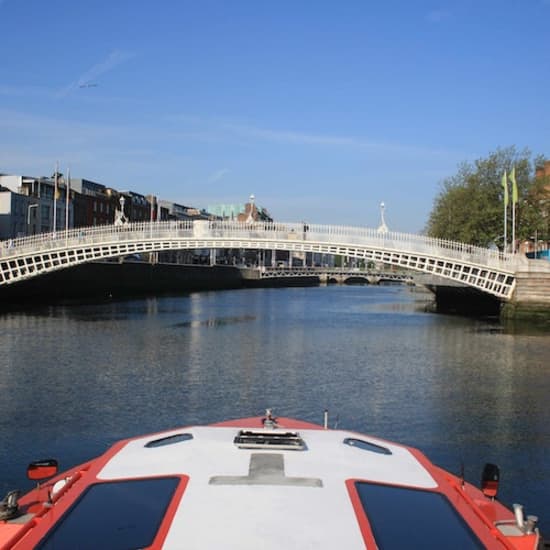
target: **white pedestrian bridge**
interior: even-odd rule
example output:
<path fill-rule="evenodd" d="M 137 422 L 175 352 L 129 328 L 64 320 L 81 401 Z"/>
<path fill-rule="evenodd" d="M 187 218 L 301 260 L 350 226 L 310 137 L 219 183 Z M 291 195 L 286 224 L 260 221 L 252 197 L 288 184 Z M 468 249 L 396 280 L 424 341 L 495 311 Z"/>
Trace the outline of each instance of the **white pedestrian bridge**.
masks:
<path fill-rule="evenodd" d="M 380 232 L 372 228 L 290 223 L 218 221 L 197 220 L 192 221 L 144 222 L 73 229 L 0 242 L 0 287 L 89 262 L 140 253 L 188 249 L 238 249 L 279 250 L 337 255 L 383 263 L 434 275 L 472 287 L 505 300 L 512 299 L 518 271 L 525 270 L 528 260 L 522 255 L 505 253 L 462 243 L 397 232 Z"/>

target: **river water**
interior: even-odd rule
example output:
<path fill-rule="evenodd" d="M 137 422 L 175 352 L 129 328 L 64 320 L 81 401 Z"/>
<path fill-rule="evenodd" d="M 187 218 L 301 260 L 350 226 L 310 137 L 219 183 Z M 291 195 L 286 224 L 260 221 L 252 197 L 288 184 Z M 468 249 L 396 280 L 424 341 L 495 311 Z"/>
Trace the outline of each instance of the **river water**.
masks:
<path fill-rule="evenodd" d="M 322 423 L 323 409 L 329 409 L 330 424 L 375 435 L 419 447 L 436 463 L 458 474 L 463 462 L 466 479 L 477 484 L 485 461 L 501 466 L 501 501 L 523 503 L 527 513 L 539 515 L 544 532 L 550 535 L 550 336 L 542 334 L 511 334 L 492 322 L 427 313 L 425 295 L 400 286 L 333 286 L 325 287 L 236 290 L 88 305 L 52 306 L 0 315 L 0 498 L 11 488 L 29 489 L 24 470 L 30 460 L 56 456 L 63 470 L 97 455 L 118 439 L 177 426 L 262 414 L 268 406 L 277 414 Z"/>

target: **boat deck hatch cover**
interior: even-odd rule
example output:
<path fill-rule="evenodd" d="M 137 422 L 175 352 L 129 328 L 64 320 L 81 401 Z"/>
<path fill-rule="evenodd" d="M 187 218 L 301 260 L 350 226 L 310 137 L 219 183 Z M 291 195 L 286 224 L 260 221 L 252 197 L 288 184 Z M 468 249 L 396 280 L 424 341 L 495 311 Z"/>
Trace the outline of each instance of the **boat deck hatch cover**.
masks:
<path fill-rule="evenodd" d="M 234 443 L 238 448 L 247 449 L 269 449 L 292 450 L 306 450 L 306 444 L 297 432 L 278 432 L 270 430 L 260 431 L 240 430 L 234 439 Z"/>
<path fill-rule="evenodd" d="M 193 439 L 193 435 L 189 433 L 180 433 L 158 439 L 152 440 L 143 445 L 147 448 L 154 448 L 161 447 L 191 440 Z"/>

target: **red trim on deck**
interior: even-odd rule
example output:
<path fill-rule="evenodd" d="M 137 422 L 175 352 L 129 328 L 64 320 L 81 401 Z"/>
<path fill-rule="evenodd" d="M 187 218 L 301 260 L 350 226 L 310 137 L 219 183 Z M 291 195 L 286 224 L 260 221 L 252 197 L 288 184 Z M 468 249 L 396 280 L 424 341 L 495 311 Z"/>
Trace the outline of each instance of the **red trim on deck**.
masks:
<path fill-rule="evenodd" d="M 491 500 L 484 496 L 481 491 L 469 483 L 463 482 L 457 477 L 431 463 L 425 455 L 416 448 L 408 448 L 415 457 L 429 472 L 438 484 L 438 491 L 445 495 L 450 502 L 485 545 L 489 547 L 514 549 L 515 545 L 497 529 L 494 522 L 512 519 L 514 514 L 496 500 Z M 479 507 L 482 502 L 484 507 Z M 479 525 L 480 521 L 484 529 Z"/>
<path fill-rule="evenodd" d="M 22 510 L 30 508 L 37 510 L 36 515 L 27 524 L 20 525 L 0 523 L 0 550 L 12 550 L 32 548 L 38 543 L 89 486 L 96 483 L 105 483 L 133 479 L 145 479 L 177 477 L 181 480 L 167 509 L 150 550 L 159 550 L 165 541 L 189 480 L 188 476 L 179 474 L 107 480 L 97 479 L 98 474 L 113 457 L 131 441 L 154 437 L 173 431 L 190 429 L 193 425 L 139 436 L 119 441 L 98 458 L 60 474 L 37 489 L 31 491 L 19 500 Z M 417 449 L 376 437 L 377 441 L 407 449 L 436 481 L 438 487 L 434 489 L 396 485 L 397 486 L 441 493 L 445 496 L 488 549 L 503 549 L 530 550 L 537 547 L 539 535 L 529 535 L 505 537 L 493 524 L 498 521 L 514 521 L 513 513 L 497 501 L 487 498 L 479 489 L 431 463 L 426 456 Z M 345 483 L 365 545 L 376 549 L 376 542 L 355 486 L 358 481 L 388 485 L 366 479 L 347 479 Z M 263 429 L 264 415 L 209 424 L 212 427 Z M 291 430 L 324 430 L 323 426 L 286 417 L 275 418 L 277 428 Z M 49 493 L 55 482 L 66 477 L 73 478 L 53 497 L 53 506 L 45 504 Z M 350 430 L 359 438 L 375 437 Z"/>
<path fill-rule="evenodd" d="M 181 478 L 181 480 L 168 507 L 153 543 L 150 547 L 151 550 L 160 550 L 167 536 L 176 513 L 184 493 L 187 487 L 190 478 L 186 475 L 176 476 Z M 161 476 L 164 477 L 174 477 L 172 476 Z"/>
<path fill-rule="evenodd" d="M 13 546 L 12 541 L 17 540 L 20 532 L 24 529 L 24 525 L 18 524 L 10 524 L 0 520 L 0 549 L 5 549 L 7 550 Z"/>
<path fill-rule="evenodd" d="M 4 546 L 0 546 L 0 550 L 15 550 L 19 548 L 23 550 L 35 547 L 61 519 L 89 486 L 99 484 L 105 484 L 144 479 L 154 479 L 179 478 L 180 480 L 164 515 L 151 546 L 147 547 L 152 550 L 160 550 L 166 538 L 173 520 L 189 481 L 189 475 L 164 475 L 140 477 L 120 478 L 112 480 L 99 480 L 95 477 L 78 487 L 78 491 L 50 507 L 44 507 L 37 515 L 24 525 L 17 525 L 21 528 L 9 539 L 5 539 Z M 0 529 L 4 527 L 0 523 Z"/>
<path fill-rule="evenodd" d="M 183 480 L 178 486 L 174 497 L 169 506 L 167 513 L 172 512 L 168 521 L 165 517 L 158 531 L 165 537 L 169 529 L 169 525 L 178 506 L 172 502 L 177 498 L 179 502 L 187 484 L 188 476 L 178 474 L 158 476 L 149 476 L 134 478 L 123 478 L 111 480 L 97 479 L 98 475 L 105 466 L 118 452 L 130 442 L 144 436 L 118 441 L 102 455 L 91 461 L 81 466 L 64 472 L 40 487 L 31 491 L 19 500 L 22 509 L 31 509 L 36 514 L 29 522 L 2 546 L 0 550 L 6 550 L 27 549 L 35 546 L 60 519 L 63 515 L 89 486 L 96 483 L 114 482 L 130 479 L 147 479 L 171 477 L 178 477 Z M 75 477 L 53 497 L 53 506 L 47 504 L 48 494 L 56 481 L 73 476 Z"/>
<path fill-rule="evenodd" d="M 438 487 L 434 488 L 415 487 L 407 485 L 384 483 L 367 479 L 349 479 L 345 482 L 366 547 L 376 546 L 374 535 L 358 494 L 355 484 L 360 481 L 375 485 L 399 487 L 443 494 L 488 550 L 502 550 L 503 548 L 513 550 L 533 550 L 537 548 L 538 538 L 537 534 L 505 537 L 485 514 L 480 505 L 484 507 L 490 506 L 496 521 L 506 521 L 510 519 L 511 512 L 497 501 L 488 501 L 478 489 L 467 483 L 462 487 L 459 479 L 430 463 L 424 455 L 415 449 L 410 449 L 418 459 L 422 458 L 425 466 L 437 482 Z M 470 492 L 478 493 L 483 497 L 484 503 L 471 497 Z"/>
<path fill-rule="evenodd" d="M 357 480 L 351 479 L 345 480 L 345 482 L 356 517 L 366 548 L 377 548 L 377 544 L 369 522 L 365 513 L 356 488 L 355 484 Z"/>

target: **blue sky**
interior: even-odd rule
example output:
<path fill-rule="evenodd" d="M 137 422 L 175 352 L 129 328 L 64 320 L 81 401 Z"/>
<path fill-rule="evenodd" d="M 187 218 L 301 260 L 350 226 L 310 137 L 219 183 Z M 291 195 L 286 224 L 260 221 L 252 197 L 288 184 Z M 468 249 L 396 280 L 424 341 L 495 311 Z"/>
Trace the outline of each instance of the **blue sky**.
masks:
<path fill-rule="evenodd" d="M 0 172 L 49 176 L 58 160 L 63 171 L 120 189 L 129 189 L 194 206 L 245 202 L 251 193 L 280 221 L 379 226 L 379 202 L 385 202 L 387 225 L 395 231 L 417 232 L 423 229 L 442 180 L 456 173 L 459 163 L 486 156 L 497 148 L 511 145 L 550 157 L 550 32 L 550 0 L 336 1 L 83 0 L 0 0 Z"/>

